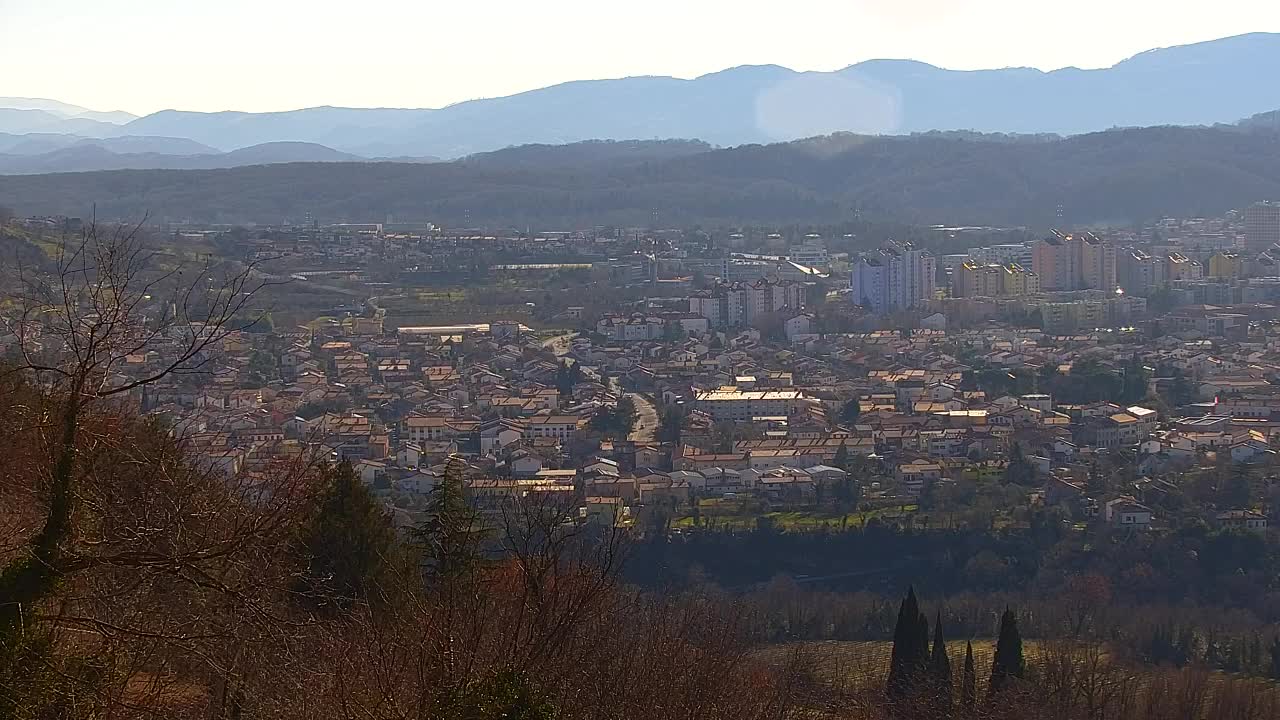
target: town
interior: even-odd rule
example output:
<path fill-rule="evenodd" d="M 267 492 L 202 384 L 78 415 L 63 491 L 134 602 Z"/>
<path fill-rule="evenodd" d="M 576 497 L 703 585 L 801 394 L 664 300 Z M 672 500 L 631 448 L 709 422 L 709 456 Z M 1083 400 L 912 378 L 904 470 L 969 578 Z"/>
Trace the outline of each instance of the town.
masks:
<path fill-rule="evenodd" d="M 1280 204 L 1258 203 L 1223 218 L 1170 220 L 1124 231 L 1056 231 L 1043 237 L 957 249 L 970 237 L 1004 239 L 1026 231 L 992 228 L 927 228 L 918 244 L 886 240 L 870 250 L 834 233 L 658 231 L 562 232 L 507 237 L 407 224 L 156 229 L 171 253 L 247 265 L 271 282 L 262 311 L 210 349 L 204 371 L 138 387 L 129 401 L 182 436 L 201 462 L 227 476 L 268 472 L 274 461 L 313 452 L 349 463 L 406 528 L 414 525 L 452 457 L 465 459 L 467 496 L 478 508 L 497 511 L 507 499 L 547 493 L 575 502 L 583 520 L 644 534 L 756 528 L 762 522 L 799 530 L 889 523 L 904 527 L 1023 527 L 1045 509 L 1076 531 L 1169 529 L 1194 516 L 1211 525 L 1265 532 L 1280 489 L 1274 472 L 1280 425 Z M 172 360 L 162 343 L 130 357 L 116 372 L 142 378 Z M 37 245 L 78 220 L 31 218 L 12 224 Z M 0 338 L 4 352 L 17 353 L 17 334 Z"/>

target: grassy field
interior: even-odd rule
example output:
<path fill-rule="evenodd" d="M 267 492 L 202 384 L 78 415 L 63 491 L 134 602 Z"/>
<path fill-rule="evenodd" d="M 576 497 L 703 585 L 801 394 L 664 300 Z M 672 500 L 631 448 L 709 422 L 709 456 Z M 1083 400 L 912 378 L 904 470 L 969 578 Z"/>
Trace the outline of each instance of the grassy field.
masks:
<path fill-rule="evenodd" d="M 688 513 L 673 520 L 672 526 L 676 528 L 689 529 L 699 526 L 724 530 L 748 530 L 756 527 L 760 518 L 764 518 L 776 528 L 789 531 L 816 530 L 826 528 L 837 530 L 845 527 L 856 528 L 876 519 L 886 522 L 895 522 L 918 518 L 918 505 L 894 506 L 876 509 L 846 513 L 816 510 L 798 510 L 763 512 L 759 504 L 749 500 L 711 498 L 700 500 L 698 517 Z"/>

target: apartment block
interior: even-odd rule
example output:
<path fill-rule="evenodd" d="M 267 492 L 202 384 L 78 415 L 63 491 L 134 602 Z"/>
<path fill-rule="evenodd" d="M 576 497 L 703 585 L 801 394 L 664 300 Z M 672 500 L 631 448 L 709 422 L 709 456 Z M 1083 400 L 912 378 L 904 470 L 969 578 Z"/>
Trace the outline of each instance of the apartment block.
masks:
<path fill-rule="evenodd" d="M 934 299 L 936 292 L 936 258 L 930 253 L 907 244 L 901 245 L 895 243 L 863 256 L 853 266 L 850 286 L 854 303 L 866 305 L 875 312 L 908 308 L 922 302 Z"/>
<path fill-rule="evenodd" d="M 1039 277 L 1041 288 L 1047 291 L 1064 291 L 1094 289 L 1110 291 L 1117 287 L 1116 250 L 1115 246 L 1090 233 L 1077 235 L 1065 234 L 1055 231 L 1053 235 L 1033 245 L 1032 269 Z"/>
<path fill-rule="evenodd" d="M 1262 252 L 1277 244 L 1280 244 L 1280 202 L 1259 202 L 1247 208 L 1244 213 L 1246 247 L 1252 252 Z"/>

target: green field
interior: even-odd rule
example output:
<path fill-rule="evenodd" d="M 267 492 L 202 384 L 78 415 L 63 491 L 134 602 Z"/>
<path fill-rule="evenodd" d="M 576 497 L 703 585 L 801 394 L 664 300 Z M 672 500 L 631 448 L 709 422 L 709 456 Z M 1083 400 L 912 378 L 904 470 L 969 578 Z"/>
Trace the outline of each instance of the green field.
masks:
<path fill-rule="evenodd" d="M 726 530 L 748 530 L 756 527 L 762 517 L 776 528 L 791 531 L 851 528 L 857 528 L 875 519 L 888 523 L 905 521 L 918 523 L 922 519 L 917 505 L 892 506 L 883 508 L 845 513 L 822 510 L 794 510 L 763 512 L 758 501 L 712 498 L 699 501 L 699 515 L 696 519 L 691 511 L 674 519 L 671 525 L 676 528 L 687 529 L 702 527 Z"/>

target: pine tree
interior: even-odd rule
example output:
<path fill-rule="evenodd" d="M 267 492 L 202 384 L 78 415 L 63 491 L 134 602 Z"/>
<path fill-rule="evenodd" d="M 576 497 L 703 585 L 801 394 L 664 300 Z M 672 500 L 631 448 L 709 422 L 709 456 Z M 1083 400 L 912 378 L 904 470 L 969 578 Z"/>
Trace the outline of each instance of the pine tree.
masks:
<path fill-rule="evenodd" d="M 1012 678 L 1023 678 L 1025 674 L 1025 662 L 1022 642 L 1014 613 L 1008 607 L 1001 616 L 998 639 L 993 660 L 990 690 L 993 694 L 1005 688 Z"/>
<path fill-rule="evenodd" d="M 478 513 L 472 508 L 465 497 L 466 461 L 456 454 L 447 461 L 444 476 L 431 491 L 425 513 L 426 519 L 412 531 L 413 538 L 423 548 L 425 572 L 429 580 L 449 580 L 465 575 L 475 568 L 481 557 L 480 551 L 483 529 Z"/>
<path fill-rule="evenodd" d="M 307 564 L 296 589 L 307 604 L 317 607 L 331 605 L 345 606 L 358 599 L 376 599 L 385 589 L 382 582 L 393 565 L 392 557 L 395 547 L 395 531 L 386 513 L 356 475 L 350 464 L 345 462 L 322 469 L 326 487 L 316 511 L 298 538 L 296 547 Z"/>
<path fill-rule="evenodd" d="M 971 642 L 967 642 L 966 649 L 966 655 L 963 670 L 963 679 L 961 693 L 961 701 L 966 711 L 972 711 L 976 703 L 976 673 L 972 646 Z"/>
<path fill-rule="evenodd" d="M 938 611 L 935 622 L 933 642 L 929 666 L 929 674 L 938 709 L 949 713 L 952 703 L 952 695 L 953 691 L 950 661 L 946 649 L 941 612 Z"/>
<path fill-rule="evenodd" d="M 890 669 L 887 687 L 887 695 L 892 702 L 900 702 L 910 694 L 914 677 L 923 660 L 920 650 L 918 620 L 920 616 L 919 607 L 913 587 L 909 587 L 907 595 L 902 600 L 894 632 Z"/>

